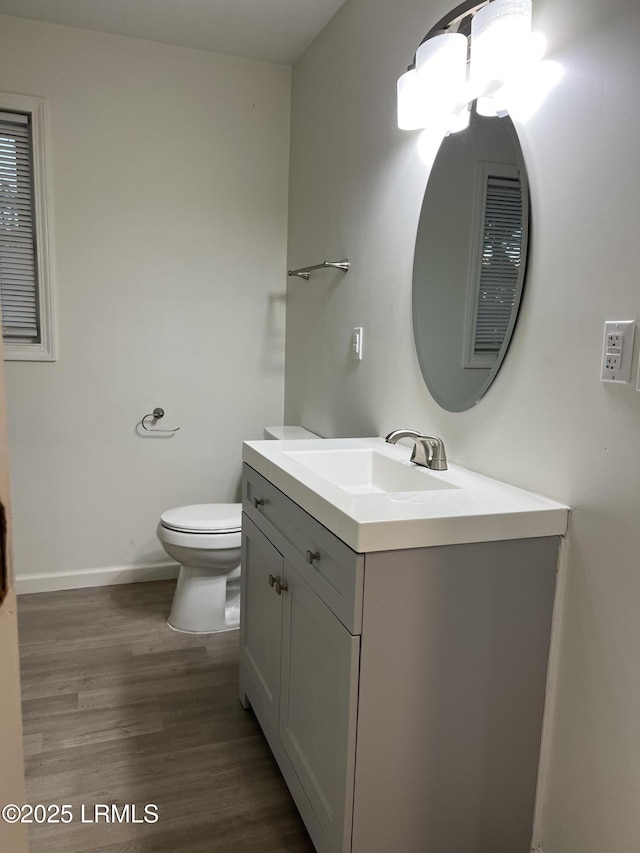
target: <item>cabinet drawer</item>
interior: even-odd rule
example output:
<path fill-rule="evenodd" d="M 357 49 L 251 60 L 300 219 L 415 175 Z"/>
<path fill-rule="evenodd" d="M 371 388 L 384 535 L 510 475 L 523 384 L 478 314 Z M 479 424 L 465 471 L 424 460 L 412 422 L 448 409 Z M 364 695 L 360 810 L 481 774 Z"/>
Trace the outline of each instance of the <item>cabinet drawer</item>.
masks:
<path fill-rule="evenodd" d="M 356 553 L 272 484 L 245 463 L 243 467 L 243 510 L 289 562 L 297 569 L 304 579 L 352 634 L 361 634 L 364 556 Z"/>

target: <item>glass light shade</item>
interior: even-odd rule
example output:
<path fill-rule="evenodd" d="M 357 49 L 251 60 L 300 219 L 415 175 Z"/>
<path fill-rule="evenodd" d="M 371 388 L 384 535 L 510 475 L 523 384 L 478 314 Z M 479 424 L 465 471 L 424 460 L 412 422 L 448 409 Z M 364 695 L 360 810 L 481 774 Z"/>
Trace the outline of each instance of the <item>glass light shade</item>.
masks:
<path fill-rule="evenodd" d="M 399 78 L 397 86 L 397 97 L 398 127 L 403 130 L 413 130 L 426 127 L 429 120 L 429 105 L 421 98 L 415 69 L 411 69 Z"/>
<path fill-rule="evenodd" d="M 507 82 L 521 71 L 523 62 L 527 61 L 530 51 L 531 21 L 531 0 L 494 0 L 476 13 L 472 20 L 471 39 L 471 78 L 475 84 L 481 87 L 491 82 L 500 81 Z"/>
<path fill-rule="evenodd" d="M 416 53 L 416 67 L 407 72 L 398 79 L 398 125 L 400 129 L 409 130 L 424 128 L 452 110 L 458 102 L 466 81 L 467 38 L 460 33 L 446 33 L 431 38 L 420 46 Z"/>
<path fill-rule="evenodd" d="M 416 53 L 416 75 L 421 98 L 428 103 L 431 111 L 450 111 L 458 102 L 466 82 L 466 75 L 468 43 L 466 36 L 459 33 L 445 33 L 433 37 L 420 45 Z"/>

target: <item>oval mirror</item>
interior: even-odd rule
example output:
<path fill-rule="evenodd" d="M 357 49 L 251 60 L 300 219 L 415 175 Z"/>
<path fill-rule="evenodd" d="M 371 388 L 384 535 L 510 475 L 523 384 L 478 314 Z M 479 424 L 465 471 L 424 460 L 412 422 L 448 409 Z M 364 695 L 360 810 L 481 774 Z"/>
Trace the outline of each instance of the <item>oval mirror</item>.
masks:
<path fill-rule="evenodd" d="M 434 399 L 448 411 L 464 411 L 478 402 L 491 385 L 505 357 L 517 317 L 525 277 L 529 216 L 528 186 L 522 152 L 511 118 L 478 116 L 472 104 L 469 127 L 444 138 L 433 165 L 425 193 L 417 232 L 413 276 L 413 322 L 417 355 L 425 382 Z"/>

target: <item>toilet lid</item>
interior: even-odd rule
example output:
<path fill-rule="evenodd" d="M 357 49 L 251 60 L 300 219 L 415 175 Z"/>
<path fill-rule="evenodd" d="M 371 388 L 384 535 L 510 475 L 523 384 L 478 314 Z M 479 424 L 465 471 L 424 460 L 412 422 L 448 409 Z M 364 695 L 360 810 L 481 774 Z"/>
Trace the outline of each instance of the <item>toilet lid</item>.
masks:
<path fill-rule="evenodd" d="M 164 512 L 161 516 L 161 524 L 165 527 L 178 531 L 208 533 L 216 532 L 223 533 L 241 531 L 241 516 L 242 504 L 230 504 L 207 504 L 193 505 L 175 508 Z"/>

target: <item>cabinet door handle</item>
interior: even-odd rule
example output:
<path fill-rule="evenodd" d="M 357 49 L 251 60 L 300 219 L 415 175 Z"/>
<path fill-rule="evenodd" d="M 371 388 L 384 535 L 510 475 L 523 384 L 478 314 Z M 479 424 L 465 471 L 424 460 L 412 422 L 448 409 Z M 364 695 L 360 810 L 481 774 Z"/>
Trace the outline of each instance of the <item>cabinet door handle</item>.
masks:
<path fill-rule="evenodd" d="M 306 562 L 312 566 L 314 561 L 320 561 L 320 552 L 313 552 L 307 549 L 306 554 Z"/>
<path fill-rule="evenodd" d="M 277 595 L 281 595 L 282 592 L 288 591 L 288 586 L 286 582 L 282 583 L 279 577 L 275 581 L 275 590 Z"/>
<path fill-rule="evenodd" d="M 271 574 L 269 574 L 268 578 L 268 582 L 270 587 L 274 587 L 274 586 L 280 579 L 279 577 L 275 577 Z"/>
<path fill-rule="evenodd" d="M 265 503 L 264 499 L 257 498 L 253 498 L 253 502 L 254 506 L 256 509 L 261 506 Z"/>

